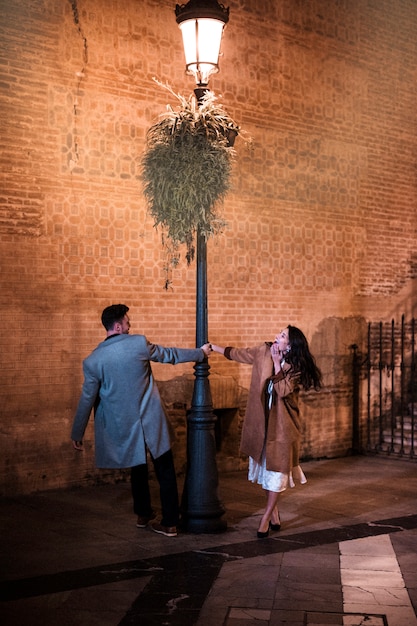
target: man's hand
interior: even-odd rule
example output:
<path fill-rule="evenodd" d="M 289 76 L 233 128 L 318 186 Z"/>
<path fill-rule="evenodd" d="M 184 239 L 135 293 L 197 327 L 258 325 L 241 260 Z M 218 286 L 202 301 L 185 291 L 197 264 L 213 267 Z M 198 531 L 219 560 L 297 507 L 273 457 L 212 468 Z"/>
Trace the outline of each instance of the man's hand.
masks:
<path fill-rule="evenodd" d="M 207 358 L 212 351 L 212 348 L 210 343 L 207 343 L 202 346 L 201 347 L 206 357 L 207 355 Z"/>
<path fill-rule="evenodd" d="M 78 451 L 83 451 L 83 443 L 82 441 L 78 441 L 72 440 L 72 444 L 74 449 Z"/>

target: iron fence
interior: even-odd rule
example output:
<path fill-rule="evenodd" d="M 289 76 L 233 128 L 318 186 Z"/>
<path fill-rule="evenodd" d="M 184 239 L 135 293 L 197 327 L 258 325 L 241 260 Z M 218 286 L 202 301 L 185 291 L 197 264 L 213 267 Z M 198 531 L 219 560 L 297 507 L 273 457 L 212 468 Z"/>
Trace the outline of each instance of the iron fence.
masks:
<path fill-rule="evenodd" d="M 400 323 L 368 323 L 366 354 L 361 353 L 357 345 L 352 345 L 353 415 L 352 448 L 355 453 L 376 453 L 416 459 L 417 380 L 416 373 L 415 330 L 415 318 L 406 323 L 404 314 Z"/>

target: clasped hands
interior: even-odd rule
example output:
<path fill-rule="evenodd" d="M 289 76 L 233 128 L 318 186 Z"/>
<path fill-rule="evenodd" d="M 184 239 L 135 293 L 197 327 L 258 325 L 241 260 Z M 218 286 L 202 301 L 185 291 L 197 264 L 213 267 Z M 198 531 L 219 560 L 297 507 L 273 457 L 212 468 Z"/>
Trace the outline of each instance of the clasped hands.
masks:
<path fill-rule="evenodd" d="M 205 344 L 201 346 L 201 348 L 203 351 L 206 357 L 208 357 L 212 351 L 212 348 L 211 343 L 205 343 Z"/>
<path fill-rule="evenodd" d="M 207 343 L 200 347 L 204 352 L 207 357 L 213 352 L 217 352 L 220 354 L 224 354 L 224 352 L 225 348 L 219 346 L 212 343 Z"/>

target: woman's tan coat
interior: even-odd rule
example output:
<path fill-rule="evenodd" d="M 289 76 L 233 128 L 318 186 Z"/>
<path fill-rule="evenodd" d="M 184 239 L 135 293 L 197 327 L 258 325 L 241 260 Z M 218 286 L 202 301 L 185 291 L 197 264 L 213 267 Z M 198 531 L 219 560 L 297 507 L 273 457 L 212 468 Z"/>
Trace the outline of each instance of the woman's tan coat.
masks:
<path fill-rule="evenodd" d="M 266 388 L 268 382 L 273 373 L 273 363 L 270 351 L 270 345 L 264 344 L 258 347 L 241 349 L 237 348 L 225 348 L 225 356 L 231 360 L 252 365 L 252 374 L 241 441 L 241 451 L 260 463 L 265 442 L 266 458 L 266 466 L 268 470 L 286 473 L 299 464 L 299 454 L 301 438 L 301 428 L 298 404 L 299 388 L 299 374 L 294 372 L 289 364 L 284 364 L 280 375 L 274 377 L 274 399 L 270 412 L 267 407 Z"/>

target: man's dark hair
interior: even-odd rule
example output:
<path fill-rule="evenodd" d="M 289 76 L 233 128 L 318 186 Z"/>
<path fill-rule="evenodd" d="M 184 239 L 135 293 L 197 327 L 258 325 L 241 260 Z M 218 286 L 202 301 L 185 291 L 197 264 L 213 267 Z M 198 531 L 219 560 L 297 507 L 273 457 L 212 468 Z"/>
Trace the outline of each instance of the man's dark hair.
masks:
<path fill-rule="evenodd" d="M 106 330 L 112 330 L 116 323 L 121 323 L 124 317 L 128 311 L 129 307 L 123 304 L 114 304 L 105 308 L 102 313 L 101 318 L 102 323 Z"/>

